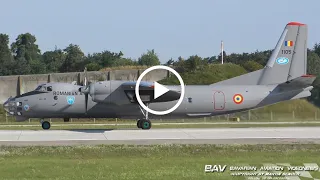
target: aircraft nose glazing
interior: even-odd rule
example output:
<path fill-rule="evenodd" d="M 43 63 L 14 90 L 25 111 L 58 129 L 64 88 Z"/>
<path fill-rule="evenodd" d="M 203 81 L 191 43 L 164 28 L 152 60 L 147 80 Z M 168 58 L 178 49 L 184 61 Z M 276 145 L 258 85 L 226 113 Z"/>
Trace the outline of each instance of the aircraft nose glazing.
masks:
<path fill-rule="evenodd" d="M 3 104 L 4 111 L 5 110 L 7 113 L 12 114 L 14 113 L 15 105 L 14 99 L 10 98 Z"/>

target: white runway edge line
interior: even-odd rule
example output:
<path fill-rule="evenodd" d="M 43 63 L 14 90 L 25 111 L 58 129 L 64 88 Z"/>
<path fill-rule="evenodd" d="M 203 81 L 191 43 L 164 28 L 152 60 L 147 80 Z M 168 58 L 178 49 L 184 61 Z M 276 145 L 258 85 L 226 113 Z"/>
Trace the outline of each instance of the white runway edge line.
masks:
<path fill-rule="evenodd" d="M 0 141 L 8 141 L 23 142 L 27 141 L 31 142 L 50 141 L 87 140 L 101 140 L 108 141 L 113 140 L 122 141 L 145 140 L 217 140 L 230 139 L 228 140 L 237 139 L 320 139 L 320 127 L 294 127 L 292 128 L 215 128 L 199 129 L 201 128 L 193 129 L 171 129 L 133 130 L 48 130 L 0 130 Z"/>
<path fill-rule="evenodd" d="M 183 122 L 179 123 L 153 123 L 153 125 L 199 125 L 207 124 L 228 125 L 230 124 L 235 125 L 243 124 L 246 125 L 246 124 L 250 125 L 251 124 L 255 124 L 259 125 L 259 124 L 263 125 L 270 124 L 320 124 L 320 121 L 296 121 L 294 122 L 198 122 L 200 123 L 196 122 L 187 123 L 189 122 L 181 123 Z M 102 123 L 96 124 L 91 123 L 85 124 L 87 123 L 81 124 L 62 124 L 56 123 L 58 124 L 53 124 L 50 126 L 57 126 L 55 127 L 64 126 L 128 126 L 132 125 L 136 126 L 136 123 L 122 123 L 114 124 L 116 123 L 110 124 L 100 124 Z M 35 127 L 42 126 L 39 124 L 20 124 L 22 125 L 16 124 L 0 124 L 0 127 Z"/>

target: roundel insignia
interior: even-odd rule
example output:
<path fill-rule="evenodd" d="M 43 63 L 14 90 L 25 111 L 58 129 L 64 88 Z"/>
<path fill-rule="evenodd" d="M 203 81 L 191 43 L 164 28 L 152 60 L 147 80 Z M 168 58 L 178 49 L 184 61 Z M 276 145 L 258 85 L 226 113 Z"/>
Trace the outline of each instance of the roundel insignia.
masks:
<path fill-rule="evenodd" d="M 25 104 L 24 106 L 24 110 L 27 111 L 29 111 L 30 107 L 28 104 Z"/>
<path fill-rule="evenodd" d="M 276 59 L 276 62 L 280 65 L 288 64 L 289 63 L 289 59 L 285 57 L 280 57 Z"/>
<path fill-rule="evenodd" d="M 73 96 L 69 96 L 65 97 L 67 98 L 67 103 L 70 105 L 74 104 L 75 100 L 75 97 Z"/>
<path fill-rule="evenodd" d="M 237 104 L 241 104 L 243 101 L 243 96 L 240 94 L 235 94 L 233 97 L 233 101 Z"/>

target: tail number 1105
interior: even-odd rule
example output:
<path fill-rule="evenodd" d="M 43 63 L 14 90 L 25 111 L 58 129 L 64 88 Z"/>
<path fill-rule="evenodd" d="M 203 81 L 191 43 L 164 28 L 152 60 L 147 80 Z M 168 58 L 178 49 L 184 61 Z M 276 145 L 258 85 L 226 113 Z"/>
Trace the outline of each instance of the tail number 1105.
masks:
<path fill-rule="evenodd" d="M 282 50 L 282 54 L 291 54 L 291 50 Z"/>

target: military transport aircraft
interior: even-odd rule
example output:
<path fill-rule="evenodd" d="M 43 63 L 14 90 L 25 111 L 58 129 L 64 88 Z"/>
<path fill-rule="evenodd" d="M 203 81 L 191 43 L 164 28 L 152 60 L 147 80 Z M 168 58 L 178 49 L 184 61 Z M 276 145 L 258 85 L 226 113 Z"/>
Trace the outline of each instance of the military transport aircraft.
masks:
<path fill-rule="evenodd" d="M 161 118 L 191 118 L 227 114 L 256 108 L 288 100 L 307 97 L 311 95 L 310 91 L 313 87 L 312 84 L 315 79 L 313 75 L 306 75 L 307 63 L 307 25 L 296 22 L 290 22 L 285 27 L 265 67 L 259 70 L 210 85 L 185 85 L 185 92 L 182 103 L 171 113 L 161 116 Z M 4 108 L 10 114 L 16 117 L 16 121 L 23 121 L 29 118 L 41 118 L 42 129 L 49 129 L 51 124 L 43 119 L 48 118 L 117 118 L 138 119 L 137 124 L 137 128 L 148 129 L 152 128 L 150 120 L 159 116 L 146 112 L 137 101 L 135 88 L 136 82 L 120 81 L 111 80 L 92 83 L 84 83 L 83 86 L 66 83 L 47 83 L 39 85 L 35 90 L 15 97 L 10 97 L 4 104 Z M 164 86 L 160 85 L 156 82 L 150 82 L 142 81 L 139 85 L 139 93 L 143 103 L 152 110 L 166 110 L 175 105 L 180 97 L 181 93 L 181 87 L 177 86 Z M 168 89 L 164 93 L 155 95 L 157 86 Z"/>

